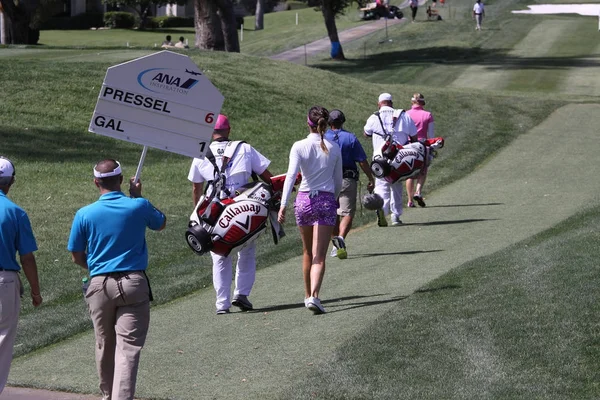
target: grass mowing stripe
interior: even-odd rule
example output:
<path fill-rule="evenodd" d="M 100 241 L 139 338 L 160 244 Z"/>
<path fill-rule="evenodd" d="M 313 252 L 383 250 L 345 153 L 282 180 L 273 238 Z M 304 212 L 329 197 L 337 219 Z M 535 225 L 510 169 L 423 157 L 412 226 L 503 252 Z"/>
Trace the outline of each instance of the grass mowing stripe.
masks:
<path fill-rule="evenodd" d="M 299 384 L 280 397 L 288 399 L 316 398 L 320 399 L 399 398 L 437 399 L 494 398 L 512 399 L 535 398 L 553 399 L 597 398 L 600 394 L 597 360 L 600 356 L 597 320 L 592 317 L 600 312 L 599 306 L 597 262 L 599 256 L 600 206 L 595 205 L 558 225 L 527 240 L 494 254 L 474 260 L 425 285 L 393 312 L 381 317 L 370 327 L 344 344 L 329 361 L 305 378 L 308 384 Z"/>
<path fill-rule="evenodd" d="M 24 304 L 15 354 L 20 355 L 68 337 L 90 326 L 80 295 L 80 269 L 71 262 L 66 247 L 70 224 L 76 209 L 97 199 L 97 192 L 91 181 L 91 165 L 102 157 L 115 157 L 122 162 L 126 174 L 133 173 L 141 152 L 140 146 L 91 134 L 87 129 L 105 71 L 110 62 L 60 62 L 43 59 L 38 61 L 3 59 L 4 74 L 0 87 L 0 101 L 5 112 L 0 113 L 0 131 L 4 140 L 3 153 L 15 161 L 20 172 L 10 196 L 29 212 L 40 249 L 36 254 L 40 267 L 40 277 L 46 302 L 40 311 Z M 417 88 L 405 86 L 380 86 L 314 69 L 242 55 L 213 52 L 192 52 L 191 56 L 225 96 L 224 112 L 231 116 L 235 138 L 249 141 L 272 161 L 272 172 L 284 173 L 291 144 L 305 134 L 305 113 L 311 104 L 320 104 L 343 109 L 347 117 L 346 128 L 356 132 L 370 154 L 370 144 L 359 135 L 367 116 L 374 111 L 377 94 L 390 89 L 398 99 L 408 99 Z M 439 134 L 447 138 L 449 144 L 436 161 L 436 173 L 429 176 L 427 185 L 430 191 L 464 176 L 485 158 L 546 117 L 560 103 L 545 100 L 532 103 L 530 99 L 438 90 L 426 94 L 435 114 Z M 149 271 L 158 304 L 209 286 L 211 261 L 191 254 L 182 237 L 191 211 L 191 187 L 186 178 L 190 159 L 150 149 L 143 171 L 144 193 L 157 206 L 166 212 L 169 222 L 166 231 L 146 235 L 151 258 Z M 295 227 L 287 225 L 288 237 L 277 248 L 271 244 L 267 234 L 262 237 L 258 248 L 260 269 L 297 254 L 299 239 Z M 354 221 L 357 226 L 373 219 L 372 214 L 359 215 Z M 486 119 L 485 131 L 481 132 L 480 119 Z M 69 51 L 69 60 L 76 58 L 77 52 Z M 96 54 L 91 51 L 81 51 L 84 57 Z M 67 324 L 61 322 L 70 315 L 71 321 Z M 119 50 L 113 54 L 125 54 Z"/>
<path fill-rule="evenodd" d="M 258 310 L 253 313 L 234 313 L 223 318 L 214 316 L 212 293 L 204 291 L 171 304 L 153 309 L 153 323 L 141 366 L 138 392 L 141 397 L 192 399 L 207 398 L 289 398 L 291 394 L 305 399 L 319 379 L 312 380 L 312 371 L 327 367 L 339 343 L 363 332 L 375 330 L 380 321 L 404 306 L 402 299 L 448 270 L 469 260 L 495 252 L 557 223 L 598 199 L 593 189 L 599 181 L 600 170 L 594 165 L 583 171 L 578 167 L 599 150 L 592 143 L 596 134 L 594 120 L 585 123 L 569 148 L 558 146 L 566 128 L 585 115 L 599 115 L 600 105 L 565 106 L 535 129 L 518 138 L 499 154 L 466 178 L 429 196 L 427 209 L 408 210 L 403 217 L 405 225 L 399 228 L 367 229 L 350 235 L 347 242 L 350 256 L 348 260 L 328 260 L 328 271 L 322 292 L 328 314 L 320 317 L 311 316 L 302 306 L 302 289 L 298 258 L 291 259 L 259 272 L 252 298 Z M 88 334 L 15 360 L 11 374 L 11 382 L 29 386 L 52 387 L 58 382 L 72 390 L 94 392 L 96 383 L 93 373 L 93 355 L 75 351 L 91 345 L 93 338 Z M 331 378 L 340 397 L 370 398 L 380 390 L 397 390 L 393 384 L 380 387 L 355 385 L 338 375 L 327 375 Z M 472 342 L 471 360 L 482 364 L 494 359 L 494 354 L 485 355 L 478 348 L 485 349 L 486 341 Z M 370 368 L 368 356 L 358 353 L 356 369 Z M 59 357 L 69 366 L 56 371 L 54 364 Z M 572 177 L 574 173 L 590 184 L 583 188 Z M 398 358 L 403 354 L 389 353 L 390 358 Z M 387 338 L 393 349 L 397 340 Z M 562 168 L 555 168 L 558 158 Z M 487 379 L 484 373 L 477 382 Z M 402 352 L 411 355 L 409 347 Z M 39 373 L 31 377 L 31 369 Z M 578 197 L 570 196 L 577 189 Z M 435 353 L 427 358 L 435 360 Z"/>

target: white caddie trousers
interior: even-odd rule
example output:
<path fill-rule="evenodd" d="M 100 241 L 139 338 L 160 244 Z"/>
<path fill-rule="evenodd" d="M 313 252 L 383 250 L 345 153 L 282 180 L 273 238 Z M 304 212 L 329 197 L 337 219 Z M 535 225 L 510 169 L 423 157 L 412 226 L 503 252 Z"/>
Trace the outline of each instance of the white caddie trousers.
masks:
<path fill-rule="evenodd" d="M 382 179 L 375 179 L 375 185 L 374 192 L 384 199 L 383 211 L 386 216 L 391 212 L 393 214 L 398 216 L 402 215 L 403 207 L 402 199 L 403 189 L 402 180 L 391 184 Z"/>
<path fill-rule="evenodd" d="M 8 377 L 13 354 L 13 348 L 16 335 L 20 308 L 20 283 L 17 271 L 0 271 L 0 392 L 1 394 L 7 382 Z"/>
<path fill-rule="evenodd" d="M 211 252 L 211 256 L 213 261 L 213 284 L 216 294 L 216 310 L 222 310 L 229 309 L 231 305 L 232 264 L 233 260 L 232 254 L 226 257 Z M 234 296 L 241 295 L 249 296 L 255 281 L 256 271 L 256 262 L 255 258 L 256 246 L 256 242 L 252 242 L 238 252 L 238 258 L 236 268 Z"/>

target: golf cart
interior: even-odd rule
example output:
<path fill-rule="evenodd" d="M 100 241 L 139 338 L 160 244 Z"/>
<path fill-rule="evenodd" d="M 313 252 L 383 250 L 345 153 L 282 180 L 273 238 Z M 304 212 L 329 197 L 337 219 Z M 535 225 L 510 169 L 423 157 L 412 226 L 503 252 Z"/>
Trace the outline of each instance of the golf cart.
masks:
<path fill-rule="evenodd" d="M 389 6 L 387 9 L 384 5 L 379 5 L 375 2 L 369 3 L 366 7 L 359 9 L 362 13 L 361 18 L 363 20 L 378 20 L 383 17 L 383 18 L 394 19 L 394 18 L 401 19 L 403 18 L 403 12 L 396 6 Z"/>

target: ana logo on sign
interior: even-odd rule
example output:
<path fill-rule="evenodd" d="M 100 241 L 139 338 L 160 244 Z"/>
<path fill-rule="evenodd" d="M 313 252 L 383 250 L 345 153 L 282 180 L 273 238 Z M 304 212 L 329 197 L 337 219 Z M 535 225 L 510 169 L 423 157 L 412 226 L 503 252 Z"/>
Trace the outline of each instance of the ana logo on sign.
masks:
<path fill-rule="evenodd" d="M 168 68 L 152 68 L 143 71 L 138 74 L 137 80 L 140 86 L 151 92 L 157 93 L 174 92 L 182 94 L 187 94 L 198 82 L 198 80 L 191 78 L 178 76 L 179 70 Z"/>

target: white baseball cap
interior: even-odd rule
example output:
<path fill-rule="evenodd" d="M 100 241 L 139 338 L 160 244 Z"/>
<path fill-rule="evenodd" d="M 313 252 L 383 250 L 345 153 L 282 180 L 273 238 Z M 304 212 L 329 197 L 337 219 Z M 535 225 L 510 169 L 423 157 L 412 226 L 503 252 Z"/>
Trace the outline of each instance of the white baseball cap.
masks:
<path fill-rule="evenodd" d="M 3 178 L 9 178 L 15 175 L 15 170 L 13 165 L 11 161 L 4 157 L 0 156 L 0 180 L 3 180 Z"/>
<path fill-rule="evenodd" d="M 383 93 L 379 95 L 378 102 L 387 101 L 392 101 L 392 95 L 388 93 Z"/>

